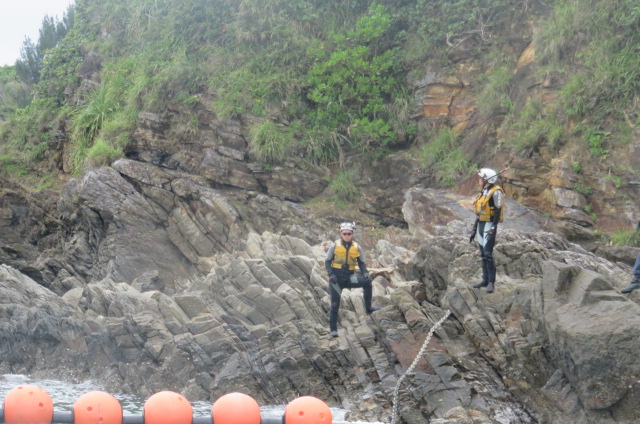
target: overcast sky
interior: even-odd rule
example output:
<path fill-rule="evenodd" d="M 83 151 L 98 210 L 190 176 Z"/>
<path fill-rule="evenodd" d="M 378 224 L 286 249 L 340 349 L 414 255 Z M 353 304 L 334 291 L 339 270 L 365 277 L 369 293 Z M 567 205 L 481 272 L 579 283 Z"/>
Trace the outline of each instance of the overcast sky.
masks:
<path fill-rule="evenodd" d="M 35 44 L 38 40 L 38 36 L 42 21 L 45 15 L 56 18 L 61 19 L 68 6 L 74 2 L 74 0 L 0 0 L 0 66 L 9 65 L 13 65 L 18 58 L 25 37 L 29 37 Z"/>

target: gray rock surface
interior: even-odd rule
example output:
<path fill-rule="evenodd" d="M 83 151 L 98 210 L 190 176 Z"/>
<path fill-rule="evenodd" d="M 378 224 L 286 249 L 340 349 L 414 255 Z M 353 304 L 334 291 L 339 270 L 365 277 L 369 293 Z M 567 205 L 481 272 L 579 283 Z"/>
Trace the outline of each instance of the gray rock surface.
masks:
<path fill-rule="evenodd" d="M 620 296 L 617 291 L 628 284 L 632 252 L 603 246 L 593 254 L 566 239 L 555 222 L 511 200 L 507 204 L 507 219 L 500 227 L 495 254 L 498 267 L 497 290 L 490 295 L 470 287 L 481 278 L 477 248 L 467 241 L 474 216 L 469 212 L 472 197 L 419 187 L 429 177 L 410 171 L 410 160 L 392 156 L 380 164 L 390 186 L 363 199 L 364 210 L 390 227 L 378 233 L 361 224 L 357 237 L 365 248 L 374 284 L 374 301 L 381 309 L 367 316 L 359 289 L 343 292 L 338 338 L 329 337 L 328 322 L 329 299 L 323 261 L 337 222 L 351 218 L 348 212 L 314 213 L 302 203 L 327 187 L 320 170 L 292 160 L 267 172 L 249 161 L 239 121 L 217 119 L 192 142 L 163 116 L 143 113 L 126 158 L 72 180 L 59 196 L 52 192 L 28 193 L 8 181 L 0 192 L 0 372 L 79 381 L 91 378 L 108 390 L 148 396 L 163 389 L 180 392 L 190 400 L 214 400 L 226 393 L 239 391 L 251 394 L 261 404 L 284 404 L 301 395 L 313 395 L 332 405 L 350 410 L 349 419 L 387 422 L 391 416 L 396 385 L 416 358 L 432 326 L 450 309 L 453 313 L 435 333 L 415 367 L 399 387 L 397 409 L 403 423 L 633 423 L 638 415 L 638 293 Z M 363 182 L 373 177 L 363 171 Z"/>
<path fill-rule="evenodd" d="M 632 423 L 637 415 L 638 373 L 635 351 L 640 335 L 637 303 L 613 290 L 624 286 L 626 270 L 549 233 L 527 233 L 503 229 L 496 250 L 498 265 L 498 288 L 492 296 L 469 287 L 480 275 L 476 251 L 458 231 L 467 224 L 453 220 L 440 236 L 428 236 L 415 253 L 382 240 L 370 255 L 376 304 L 383 308 L 370 316 L 365 315 L 360 289 L 343 293 L 338 339 L 329 336 L 327 314 L 329 303 L 322 261 L 323 245 L 311 245 L 299 238 L 271 233 L 251 233 L 245 242 L 246 250 L 212 254 L 208 274 L 191 278 L 169 290 L 158 289 L 154 283 L 159 273 L 148 273 L 129 284 L 106 277 L 70 289 L 62 297 L 9 266 L 0 266 L 0 305 L 3 342 L 0 346 L 0 371 L 79 380 L 93 378 L 108 390 L 148 395 L 161 390 L 176 390 L 191 400 L 212 400 L 233 390 L 249 393 L 262 404 L 283 404 L 301 395 L 312 395 L 351 411 L 349 419 L 389 421 L 396 383 L 415 358 L 431 327 L 451 308 L 452 316 L 438 329 L 413 373 L 407 376 L 399 391 L 398 412 L 406 423 L 559 423 Z"/>

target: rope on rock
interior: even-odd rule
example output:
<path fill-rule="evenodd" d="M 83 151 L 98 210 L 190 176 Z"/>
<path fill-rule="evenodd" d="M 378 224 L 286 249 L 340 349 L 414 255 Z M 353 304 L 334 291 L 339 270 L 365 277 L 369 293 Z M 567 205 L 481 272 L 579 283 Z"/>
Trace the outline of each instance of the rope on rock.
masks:
<path fill-rule="evenodd" d="M 420 359 L 427 347 L 430 340 L 434 333 L 450 315 L 451 311 L 448 309 L 443 317 L 437 322 L 432 326 L 420 350 L 412 363 L 406 371 L 402 375 L 398 381 L 394 390 L 393 403 L 392 415 L 391 420 L 391 424 L 396 424 L 398 404 L 398 400 L 399 390 L 402 382 L 407 375 L 412 372 L 417 365 Z"/>

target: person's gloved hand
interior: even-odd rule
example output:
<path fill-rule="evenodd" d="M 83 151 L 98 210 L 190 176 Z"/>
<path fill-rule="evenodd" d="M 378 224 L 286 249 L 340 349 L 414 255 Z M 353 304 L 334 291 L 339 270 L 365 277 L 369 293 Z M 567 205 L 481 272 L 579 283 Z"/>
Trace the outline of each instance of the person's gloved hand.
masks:
<path fill-rule="evenodd" d="M 476 231 L 472 232 L 469 238 L 469 242 L 472 243 L 473 243 L 474 240 L 476 235 Z"/>
<path fill-rule="evenodd" d="M 492 237 L 495 236 L 495 228 L 493 228 L 487 232 L 488 237 Z"/>
<path fill-rule="evenodd" d="M 329 281 L 332 283 L 337 283 L 337 278 L 334 274 L 330 274 L 329 277 Z"/>
<path fill-rule="evenodd" d="M 371 279 L 369 273 L 365 272 L 364 274 L 363 272 L 363 276 L 366 281 L 371 281 Z"/>

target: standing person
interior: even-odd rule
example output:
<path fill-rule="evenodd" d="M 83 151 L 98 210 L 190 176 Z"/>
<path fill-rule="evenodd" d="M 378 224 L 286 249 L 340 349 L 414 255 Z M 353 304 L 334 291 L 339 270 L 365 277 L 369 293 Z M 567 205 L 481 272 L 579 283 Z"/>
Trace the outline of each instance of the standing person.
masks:
<path fill-rule="evenodd" d="M 638 254 L 635 263 L 633 270 L 633 277 L 629 285 L 620 291 L 624 294 L 629 293 L 636 289 L 640 288 L 640 254 Z M 640 231 L 640 222 L 638 222 L 636 227 L 636 231 Z"/>
<path fill-rule="evenodd" d="M 325 267 L 328 275 L 331 304 L 329 313 L 330 329 L 332 337 L 338 337 L 337 326 L 338 312 L 340 305 L 342 289 L 363 288 L 365 310 L 368 315 L 379 308 L 372 308 L 372 283 L 367 269 L 363 250 L 361 246 L 353 240 L 356 227 L 355 223 L 344 222 L 339 225 L 340 238 L 333 242 L 328 251 L 325 261 Z M 355 276 L 356 264 L 363 276 Z"/>
<path fill-rule="evenodd" d="M 480 251 L 482 263 L 482 281 L 472 287 L 477 288 L 486 287 L 486 293 L 493 293 L 496 275 L 496 268 L 493 256 L 493 251 L 497 231 L 498 223 L 503 221 L 504 209 L 504 194 L 502 188 L 495 184 L 499 175 L 493 169 L 483 168 L 478 171 L 478 183 L 481 188 L 481 193 L 474 202 L 474 211 L 477 216 L 474 224 L 473 231 L 470 237 L 470 242 L 473 243 L 475 238 Z"/>

